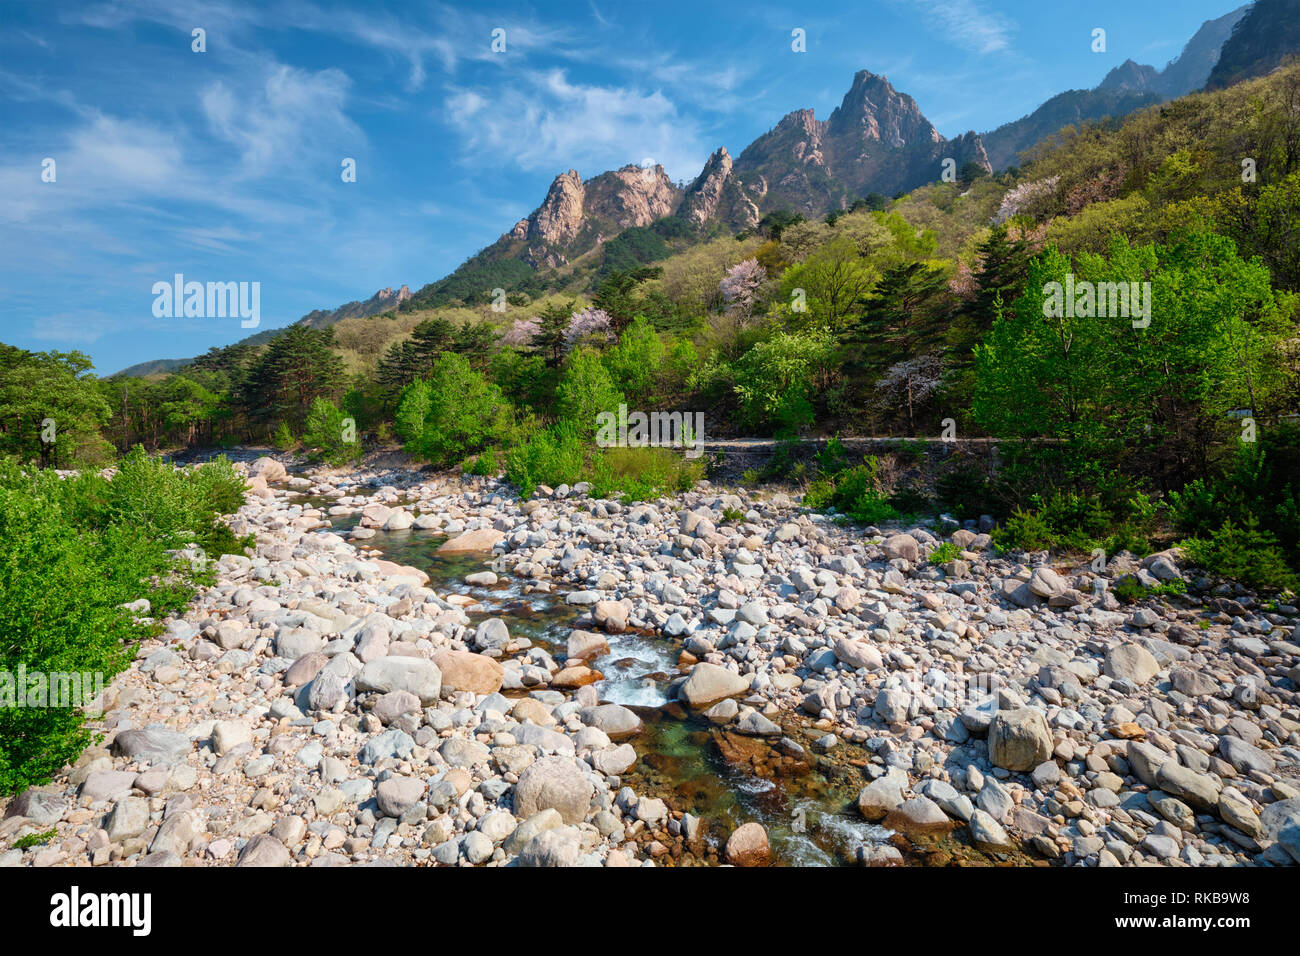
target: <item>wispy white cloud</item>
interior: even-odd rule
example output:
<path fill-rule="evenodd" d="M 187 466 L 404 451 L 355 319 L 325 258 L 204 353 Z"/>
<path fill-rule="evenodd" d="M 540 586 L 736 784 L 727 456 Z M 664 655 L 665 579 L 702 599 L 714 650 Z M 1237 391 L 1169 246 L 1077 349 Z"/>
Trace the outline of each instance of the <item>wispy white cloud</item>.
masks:
<path fill-rule="evenodd" d="M 494 166 L 514 165 L 526 170 L 560 171 L 574 166 L 587 175 L 650 158 L 664 165 L 670 176 L 687 180 L 697 174 L 709 152 L 692 118 L 686 117 L 663 92 L 571 82 L 564 70 L 523 74 L 519 85 L 496 84 L 492 90 L 452 89 L 446 100 L 444 118 L 461 134 L 467 160 Z"/>
<path fill-rule="evenodd" d="M 902 0 L 916 8 L 923 18 L 940 32 L 951 44 L 974 53 L 983 54 L 998 52 L 1009 48 L 1016 24 L 1001 14 L 985 10 L 979 0 Z"/>
<path fill-rule="evenodd" d="M 203 89 L 200 98 L 203 112 L 214 133 L 239 149 L 245 175 L 259 175 L 288 164 L 306 153 L 317 153 L 336 143 L 355 148 L 364 145 L 365 135 L 344 110 L 351 80 L 341 70 L 330 68 L 317 72 L 295 69 L 279 63 L 267 66 L 263 81 L 237 89 L 220 80 Z"/>

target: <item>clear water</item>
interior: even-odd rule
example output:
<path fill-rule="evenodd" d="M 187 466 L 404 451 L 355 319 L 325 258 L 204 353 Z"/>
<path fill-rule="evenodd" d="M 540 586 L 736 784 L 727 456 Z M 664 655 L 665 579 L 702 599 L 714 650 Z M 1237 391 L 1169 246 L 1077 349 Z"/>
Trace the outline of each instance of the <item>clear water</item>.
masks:
<path fill-rule="evenodd" d="M 605 676 L 595 685 L 601 700 L 633 707 L 647 724 L 634 742 L 640 759 L 622 778 L 639 793 L 662 798 L 673 808 L 700 817 L 704 840 L 674 862 L 683 863 L 717 863 L 727 836 L 740 824 L 756 821 L 765 825 L 777 865 L 823 866 L 854 865 L 861 845 L 892 843 L 910 864 L 1007 862 L 984 857 L 960 837 L 913 842 L 862 819 L 853 804 L 865 780 L 859 768 L 866 752 L 846 743 L 835 749 L 836 760 L 817 759 L 809 748 L 822 731 L 786 728 L 806 752 L 799 763 L 774 742 L 739 737 L 713 726 L 700 716 L 686 714 L 665 695 L 680 649 L 675 641 L 660 636 L 630 632 L 606 637 L 611 651 L 589 662 Z M 490 565 L 485 554 L 437 554 L 445 535 L 431 531 L 378 532 L 357 546 L 380 551 L 387 560 L 420 568 L 430 575 L 429 586 L 440 595 L 461 594 L 479 602 L 466 608 L 473 621 L 492 616 L 504 618 L 512 636 L 525 637 L 561 661 L 569 634 L 584 609 L 564 603 L 562 595 L 526 590 L 526 581 L 506 576 L 490 587 L 468 585 L 463 578 Z M 360 515 L 333 516 L 333 529 L 344 532 L 354 526 Z"/>

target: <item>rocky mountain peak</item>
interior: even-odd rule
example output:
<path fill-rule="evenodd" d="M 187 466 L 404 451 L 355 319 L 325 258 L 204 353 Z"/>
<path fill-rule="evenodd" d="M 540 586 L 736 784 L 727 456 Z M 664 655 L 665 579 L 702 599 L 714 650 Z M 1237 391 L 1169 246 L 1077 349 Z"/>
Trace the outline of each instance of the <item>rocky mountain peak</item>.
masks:
<path fill-rule="evenodd" d="M 834 138 L 856 136 L 895 148 L 921 143 L 931 144 L 941 142 L 943 138 L 924 116 L 913 98 L 896 90 L 885 76 L 862 70 L 855 74 L 853 84 L 827 122 L 827 135 Z"/>
<path fill-rule="evenodd" d="M 749 228 L 756 224 L 759 218 L 757 206 L 744 192 L 735 174 L 733 161 L 725 147 L 721 147 L 709 157 L 700 174 L 686 189 L 678 214 L 697 228 L 712 220 L 723 222 L 734 228 Z"/>
<path fill-rule="evenodd" d="M 576 170 L 571 169 L 566 173 L 556 176 L 542 205 L 529 217 L 524 236 L 531 241 L 539 240 L 550 245 L 563 245 L 572 241 L 581 227 L 585 193 L 584 184 Z"/>

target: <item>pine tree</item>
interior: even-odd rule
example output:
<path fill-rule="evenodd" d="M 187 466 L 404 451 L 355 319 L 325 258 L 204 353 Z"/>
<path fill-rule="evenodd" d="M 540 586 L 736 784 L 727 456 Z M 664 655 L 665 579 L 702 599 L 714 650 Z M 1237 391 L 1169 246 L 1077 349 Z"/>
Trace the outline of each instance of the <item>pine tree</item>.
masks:
<path fill-rule="evenodd" d="M 252 417 L 265 421 L 289 420 L 300 424 L 312 404 L 317 397 L 335 398 L 344 383 L 344 367 L 342 359 L 332 351 L 334 337 L 332 328 L 316 329 L 301 325 L 293 325 L 271 340 L 265 352 L 251 369 L 243 390 L 244 402 Z"/>

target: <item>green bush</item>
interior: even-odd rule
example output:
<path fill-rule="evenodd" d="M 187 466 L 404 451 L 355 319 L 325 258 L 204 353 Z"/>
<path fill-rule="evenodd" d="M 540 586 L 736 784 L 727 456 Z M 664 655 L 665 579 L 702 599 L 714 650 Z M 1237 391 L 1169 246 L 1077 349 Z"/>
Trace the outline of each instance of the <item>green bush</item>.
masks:
<path fill-rule="evenodd" d="M 961 550 L 957 545 L 952 542 L 943 542 L 932 551 L 929 556 L 929 563 L 937 565 L 941 565 L 960 558 Z"/>
<path fill-rule="evenodd" d="M 540 483 L 554 487 L 560 484 L 572 484 L 582 480 L 586 454 L 584 444 L 576 429 L 570 423 L 561 423 L 537 433 L 529 440 L 511 449 L 506 456 L 505 478 L 517 488 L 523 497 L 531 497 Z"/>
<path fill-rule="evenodd" d="M 321 459 L 333 465 L 340 465 L 362 458 L 362 448 L 356 437 L 356 420 L 346 414 L 326 398 L 316 398 L 305 420 L 302 441 L 304 446 L 316 452 Z"/>
<path fill-rule="evenodd" d="M 735 363 L 735 392 L 740 399 L 743 424 L 749 427 L 769 427 L 779 436 L 790 435 L 814 420 L 813 394 L 814 382 L 822 376 L 830 362 L 834 341 L 827 335 L 815 332 L 793 333 L 780 332 L 769 339 L 756 344 Z"/>
<path fill-rule="evenodd" d="M 80 707 L 89 701 L 95 682 L 64 700 L 48 701 L 72 706 L 19 707 L 15 673 L 99 675 L 105 685 L 133 658 L 133 643 L 157 627 L 137 623 L 122 606 L 145 596 L 155 619 L 185 606 L 197 583 L 211 577 L 175 551 L 199 545 L 209 556 L 242 547 L 218 516 L 242 504 L 243 480 L 224 458 L 183 472 L 137 449 L 123 459 L 111 479 L 90 471 L 63 480 L 51 471 L 24 471 L 11 462 L 0 463 L 0 635 L 0 673 L 10 678 L 0 684 L 0 794 L 45 782 L 91 742 Z"/>
<path fill-rule="evenodd" d="M 274 433 L 272 439 L 272 445 L 278 450 L 284 452 L 292 451 L 297 446 L 297 442 L 292 433 L 290 427 L 287 421 L 281 421 Z"/>
<path fill-rule="evenodd" d="M 1286 557 L 1273 534 L 1259 528 L 1254 518 L 1239 526 L 1230 519 L 1206 538 L 1187 538 L 1179 543 L 1189 563 L 1212 574 L 1240 582 L 1251 588 L 1270 591 L 1297 590 L 1297 578 L 1287 565 Z"/>
<path fill-rule="evenodd" d="M 572 355 L 557 388 L 556 396 L 560 419 L 572 425 L 578 434 L 588 439 L 595 434 L 598 426 L 597 416 L 603 413 L 617 413 L 619 405 L 624 402 L 624 395 L 616 386 L 613 379 L 595 350 L 583 348 Z"/>
<path fill-rule="evenodd" d="M 1055 537 L 1041 515 L 1035 512 L 1017 508 L 1001 525 L 992 532 L 991 537 L 998 549 L 1003 551 L 1014 550 L 1033 551 L 1050 549 L 1055 543 Z"/>
<path fill-rule="evenodd" d="M 862 465 L 846 469 L 838 474 L 834 481 L 824 478 L 813 482 L 805 493 L 804 503 L 807 507 L 820 509 L 832 507 L 854 520 L 869 524 L 875 524 L 898 519 L 901 515 L 881 486 L 879 459 L 871 455 Z"/>
<path fill-rule="evenodd" d="M 1088 553 L 1099 547 L 1113 554 L 1124 550 L 1140 553 L 1148 552 L 1156 517 L 1155 505 L 1142 493 L 1133 493 L 1108 503 L 1100 495 L 1058 491 L 1046 496 L 1034 495 L 1030 497 L 1030 508 L 1016 508 L 1002 526 L 993 532 L 993 540 L 1000 549 L 1053 550 Z"/>
<path fill-rule="evenodd" d="M 500 472 L 501 466 L 496 449 L 490 448 L 481 454 L 466 460 L 463 466 L 464 473 L 479 476 L 494 476 Z"/>
<path fill-rule="evenodd" d="M 473 369 L 466 358 L 454 352 L 443 352 L 438 358 L 427 379 L 418 379 L 403 389 L 396 418 L 396 431 L 405 441 L 408 452 L 443 467 L 461 461 L 491 444 L 508 440 L 514 434 L 512 409 L 497 386 L 489 383 L 483 374 Z"/>
<path fill-rule="evenodd" d="M 591 493 L 596 497 L 607 498 L 621 492 L 628 499 L 634 501 L 650 500 L 663 495 L 689 490 L 703 476 L 704 466 L 697 460 L 691 460 L 667 448 L 647 447 L 643 448 L 614 448 L 594 450 L 588 474 L 592 485 Z"/>

